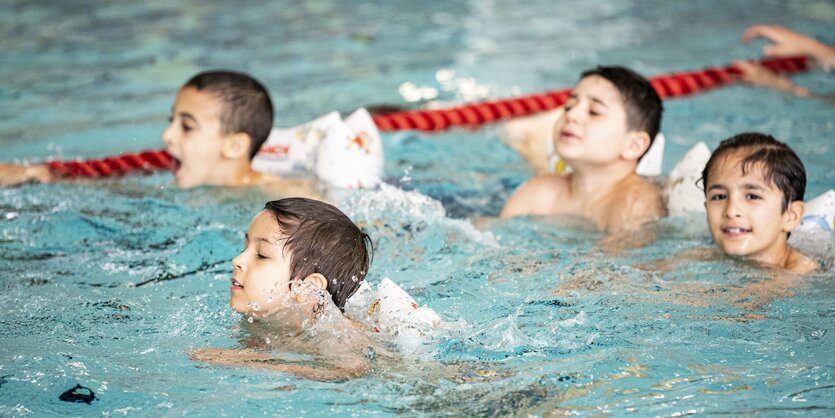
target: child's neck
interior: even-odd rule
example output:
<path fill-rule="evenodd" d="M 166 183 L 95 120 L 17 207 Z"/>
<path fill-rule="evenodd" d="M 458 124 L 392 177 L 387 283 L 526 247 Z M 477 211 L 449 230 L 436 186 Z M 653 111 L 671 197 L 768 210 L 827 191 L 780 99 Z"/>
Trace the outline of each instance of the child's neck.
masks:
<path fill-rule="evenodd" d="M 635 164 L 620 163 L 603 166 L 595 166 L 575 168 L 571 176 L 571 193 L 576 198 L 585 201 L 597 200 L 599 198 L 610 195 L 623 181 L 635 175 Z"/>
<path fill-rule="evenodd" d="M 762 264 L 782 268 L 786 268 L 790 267 L 793 251 L 784 240 L 781 242 L 775 244 L 768 252 L 750 257 L 746 257 L 748 258 Z"/>
<path fill-rule="evenodd" d="M 210 181 L 213 185 L 222 186 L 249 186 L 257 184 L 262 180 L 263 174 L 252 170 L 249 160 L 233 160 L 221 163 Z"/>

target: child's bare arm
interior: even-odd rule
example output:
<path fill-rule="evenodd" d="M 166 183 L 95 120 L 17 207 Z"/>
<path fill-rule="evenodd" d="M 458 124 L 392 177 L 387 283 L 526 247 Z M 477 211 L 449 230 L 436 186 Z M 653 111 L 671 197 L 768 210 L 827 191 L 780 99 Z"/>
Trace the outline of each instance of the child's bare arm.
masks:
<path fill-rule="evenodd" d="M 280 358 L 248 349 L 241 349 L 206 348 L 193 350 L 189 354 L 192 360 L 223 366 L 244 367 L 258 369 L 263 369 L 290 374 L 307 379 L 325 381 L 343 381 L 361 376 L 368 371 L 368 364 L 358 359 L 340 359 L 340 365 L 333 368 L 320 368 L 290 363 Z"/>
<path fill-rule="evenodd" d="M 52 175 L 47 166 L 42 164 L 30 165 L 21 165 L 0 163 L 0 186 L 5 187 L 18 185 L 30 182 L 48 183 L 54 180 Z"/>
<path fill-rule="evenodd" d="M 548 143 L 552 138 L 555 123 L 563 113 L 562 107 L 554 110 L 526 117 L 513 119 L 505 123 L 502 127 L 500 134 L 503 141 L 523 157 L 536 174 L 546 173 L 549 158 Z"/>
<path fill-rule="evenodd" d="M 790 93 L 800 97 L 807 97 L 811 94 L 808 89 L 795 84 L 788 78 L 772 71 L 761 64 L 747 61 L 738 61 L 733 64 L 743 73 L 738 78 L 744 83 L 756 86 L 762 86 Z"/>
<path fill-rule="evenodd" d="M 776 57 L 794 55 L 805 55 L 814 59 L 824 66 L 832 67 L 835 66 L 835 48 L 826 45 L 808 36 L 793 31 L 785 27 L 777 25 L 755 25 L 745 30 L 742 36 L 742 40 L 747 43 L 756 38 L 765 38 L 773 43 L 763 47 L 763 54 L 770 57 Z"/>

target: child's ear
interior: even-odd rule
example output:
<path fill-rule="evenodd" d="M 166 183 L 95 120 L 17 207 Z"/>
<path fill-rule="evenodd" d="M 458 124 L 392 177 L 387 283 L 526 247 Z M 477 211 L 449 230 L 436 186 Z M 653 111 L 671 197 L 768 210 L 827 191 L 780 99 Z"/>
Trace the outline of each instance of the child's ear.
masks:
<path fill-rule="evenodd" d="M 632 131 L 627 134 L 626 140 L 627 140 L 626 146 L 621 154 L 624 159 L 631 160 L 639 160 L 641 157 L 649 147 L 651 143 L 650 137 L 647 132 L 640 131 Z"/>
<path fill-rule="evenodd" d="M 313 273 L 304 278 L 303 282 L 316 287 L 321 290 L 327 290 L 327 280 L 323 274 L 317 273 Z"/>
<path fill-rule="evenodd" d="M 782 215 L 783 221 L 783 232 L 789 232 L 799 224 L 802 219 L 803 215 L 805 211 L 805 206 L 804 201 L 796 201 L 790 202 L 786 210 Z"/>
<path fill-rule="evenodd" d="M 292 290 L 297 286 L 302 286 L 307 289 L 312 289 L 327 290 L 327 279 L 321 273 L 312 273 L 301 280 L 295 281 L 290 284 Z M 309 290 L 304 292 L 295 292 L 295 300 L 298 302 L 304 302 L 310 295 Z"/>
<path fill-rule="evenodd" d="M 243 157 L 248 159 L 250 149 L 251 139 L 247 133 L 241 132 L 229 135 L 223 140 L 222 155 L 228 159 L 239 159 Z"/>

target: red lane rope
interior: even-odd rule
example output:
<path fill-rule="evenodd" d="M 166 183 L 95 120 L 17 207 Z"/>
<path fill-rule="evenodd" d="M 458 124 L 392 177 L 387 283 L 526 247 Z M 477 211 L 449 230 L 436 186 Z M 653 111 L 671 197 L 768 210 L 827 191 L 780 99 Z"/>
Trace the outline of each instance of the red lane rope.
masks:
<path fill-rule="evenodd" d="M 443 131 L 455 126 L 473 127 L 507 118 L 524 116 L 562 106 L 570 95 L 572 89 L 565 89 L 503 100 L 468 104 L 448 109 L 407 111 L 373 116 L 373 120 L 381 131 L 417 130 L 422 131 Z M 741 72 L 736 66 L 731 65 L 723 68 L 716 67 L 693 71 L 651 77 L 650 82 L 662 99 L 686 96 L 733 83 Z M 805 57 L 763 59 L 760 63 L 775 72 L 790 73 L 805 71 L 809 68 Z"/>
<path fill-rule="evenodd" d="M 49 161 L 45 163 L 54 176 L 65 178 L 85 177 L 91 178 L 120 176 L 130 172 L 141 172 L 149 174 L 159 170 L 172 170 L 174 166 L 173 158 L 164 150 L 155 150 L 136 153 L 123 154 L 118 156 L 92 160 L 76 161 Z"/>
<path fill-rule="evenodd" d="M 508 118 L 525 116 L 561 107 L 572 93 L 570 88 L 503 100 L 467 104 L 447 109 L 406 111 L 372 116 L 379 130 L 386 132 L 405 130 L 414 130 L 436 132 L 443 131 L 457 126 L 474 127 Z M 174 166 L 172 157 L 165 150 L 157 150 L 84 161 L 50 161 L 46 163 L 53 175 L 60 177 L 101 177 L 120 176 L 130 172 L 150 173 L 161 169 L 172 170 Z M 674 73 L 650 78 L 650 82 L 662 99 L 687 96 L 734 83 L 742 72 L 733 65 L 723 67 L 713 67 L 695 71 Z M 792 73 L 808 71 L 807 57 L 787 57 L 760 60 L 761 64 L 773 71 L 783 73 Z"/>

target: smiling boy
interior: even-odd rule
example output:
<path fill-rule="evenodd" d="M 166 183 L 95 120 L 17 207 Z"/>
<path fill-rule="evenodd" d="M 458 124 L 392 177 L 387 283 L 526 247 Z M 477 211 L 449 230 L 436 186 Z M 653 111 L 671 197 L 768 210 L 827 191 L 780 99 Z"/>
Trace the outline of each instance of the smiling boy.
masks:
<path fill-rule="evenodd" d="M 806 175 L 802 162 L 788 146 L 768 135 L 756 133 L 743 133 L 722 141 L 703 170 L 702 178 L 705 189 L 707 218 L 711 235 L 717 246 L 726 254 L 756 261 L 766 265 L 779 267 L 799 273 L 811 272 L 819 267 L 814 261 L 788 246 L 787 242 L 790 231 L 799 224 L 803 216 Z"/>
<path fill-rule="evenodd" d="M 635 173 L 637 164 L 659 131 L 662 108 L 661 100 L 647 80 L 631 70 L 620 67 L 599 67 L 582 74 L 554 128 L 554 149 L 573 170 L 571 174 L 548 174 L 536 176 L 517 189 L 505 204 L 500 216 L 504 218 L 527 215 L 548 215 L 563 214 L 583 216 L 592 220 L 597 228 L 610 232 L 633 230 L 645 223 L 665 215 L 666 211 L 661 194 L 658 189 Z"/>

